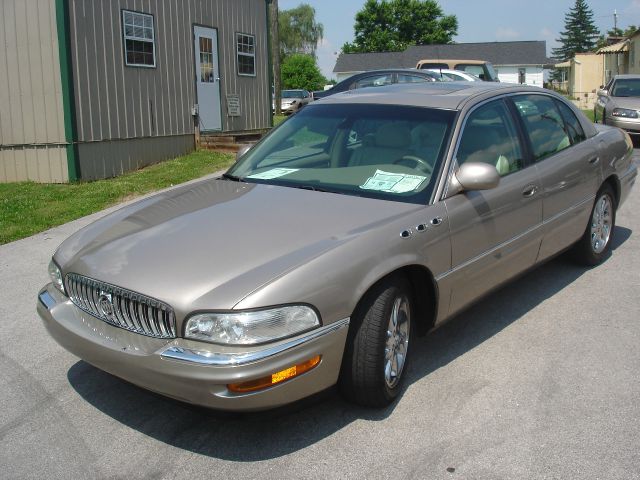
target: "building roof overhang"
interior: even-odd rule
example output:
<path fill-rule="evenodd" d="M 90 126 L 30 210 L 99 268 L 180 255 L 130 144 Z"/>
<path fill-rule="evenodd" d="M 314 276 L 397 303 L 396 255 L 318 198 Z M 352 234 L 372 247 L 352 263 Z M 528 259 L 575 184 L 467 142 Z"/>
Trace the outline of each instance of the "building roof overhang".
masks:
<path fill-rule="evenodd" d="M 595 53 L 599 54 L 621 54 L 629 51 L 629 41 L 628 39 L 621 42 L 601 48 Z"/>

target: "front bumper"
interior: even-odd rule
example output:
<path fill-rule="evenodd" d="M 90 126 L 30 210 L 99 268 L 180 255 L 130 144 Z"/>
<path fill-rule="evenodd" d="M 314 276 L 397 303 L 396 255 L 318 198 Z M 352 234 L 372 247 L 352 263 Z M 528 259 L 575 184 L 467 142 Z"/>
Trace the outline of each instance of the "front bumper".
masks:
<path fill-rule="evenodd" d="M 607 116 L 606 123 L 608 125 L 617 127 L 627 132 L 632 135 L 640 135 L 640 118 L 636 119 L 630 119 L 617 117 Z"/>
<path fill-rule="evenodd" d="M 282 113 L 292 113 L 296 112 L 299 108 L 301 108 L 299 104 L 295 103 L 297 104 L 283 104 L 281 105 L 281 109 Z"/>
<path fill-rule="evenodd" d="M 226 347 L 177 338 L 170 340 L 147 337 L 112 326 L 80 310 L 50 284 L 39 293 L 37 310 L 51 336 L 65 349 L 98 368 L 144 388 L 185 402 L 217 409 L 237 411 L 263 410 L 280 406 L 304 398 L 334 385 L 337 381 L 349 323 L 348 318 L 294 338 L 256 347 Z M 321 361 L 314 369 L 285 382 L 259 391 L 241 394 L 229 392 L 227 384 L 248 381 L 267 376 L 308 360 L 317 355 L 321 355 Z"/>

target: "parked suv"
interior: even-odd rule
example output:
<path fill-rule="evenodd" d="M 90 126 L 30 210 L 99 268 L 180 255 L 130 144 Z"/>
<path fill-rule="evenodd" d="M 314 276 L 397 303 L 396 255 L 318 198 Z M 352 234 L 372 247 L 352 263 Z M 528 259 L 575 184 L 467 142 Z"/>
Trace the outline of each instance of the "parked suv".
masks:
<path fill-rule="evenodd" d="M 499 81 L 496 73 L 491 63 L 486 61 L 476 60 L 452 59 L 454 60 L 438 59 L 423 59 L 418 62 L 416 68 L 419 69 L 426 69 L 430 70 L 435 69 L 450 69 L 463 71 L 477 76 L 484 81 Z"/>

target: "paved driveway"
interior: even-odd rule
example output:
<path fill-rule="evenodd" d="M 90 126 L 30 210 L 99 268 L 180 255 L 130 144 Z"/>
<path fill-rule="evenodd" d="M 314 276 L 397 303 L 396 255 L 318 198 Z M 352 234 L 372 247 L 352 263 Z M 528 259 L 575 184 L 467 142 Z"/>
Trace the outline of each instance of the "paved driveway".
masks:
<path fill-rule="evenodd" d="M 353 407 L 331 391 L 322 399 L 268 413 L 246 415 L 216 414 L 159 397 L 101 372 L 66 352 L 47 336 L 35 311 L 37 290 L 48 281 L 46 267 L 53 250 L 68 234 L 90 221 L 85 219 L 0 247 L 0 478 L 209 478 L 328 478 L 505 479 L 530 478 L 621 479 L 640 478 L 640 216 L 640 187 L 636 189 L 619 212 L 613 254 L 601 267 L 589 270 L 577 267 L 559 257 L 496 293 L 414 345 L 406 391 L 395 405 L 380 411 Z"/>

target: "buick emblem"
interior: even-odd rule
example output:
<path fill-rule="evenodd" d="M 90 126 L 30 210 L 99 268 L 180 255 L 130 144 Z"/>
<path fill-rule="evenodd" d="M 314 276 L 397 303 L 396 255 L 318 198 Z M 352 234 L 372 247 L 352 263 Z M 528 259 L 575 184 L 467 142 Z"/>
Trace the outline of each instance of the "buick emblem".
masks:
<path fill-rule="evenodd" d="M 112 295 L 102 291 L 98 300 L 98 307 L 100 311 L 103 315 L 109 319 L 113 318 L 114 311 L 114 307 L 112 301 Z"/>

